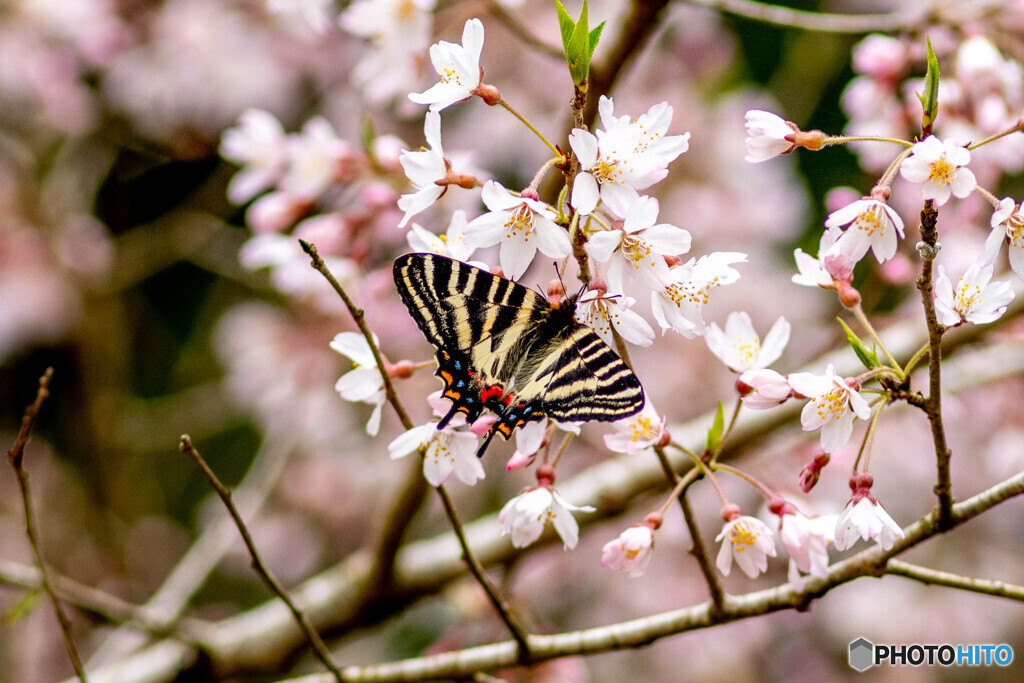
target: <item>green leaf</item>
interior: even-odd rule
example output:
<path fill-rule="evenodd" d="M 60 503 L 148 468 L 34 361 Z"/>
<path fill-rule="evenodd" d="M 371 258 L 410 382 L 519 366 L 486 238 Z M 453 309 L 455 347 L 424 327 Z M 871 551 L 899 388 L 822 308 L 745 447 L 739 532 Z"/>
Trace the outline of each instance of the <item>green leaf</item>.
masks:
<path fill-rule="evenodd" d="M 927 68 L 925 78 L 925 88 L 923 93 L 917 94 L 923 108 L 922 127 L 929 130 L 934 123 L 938 113 L 938 92 L 940 73 L 938 62 L 929 39 L 926 36 L 927 46 Z"/>
<path fill-rule="evenodd" d="M 604 26 L 604 22 L 592 31 L 588 27 L 588 8 L 586 0 L 584 2 L 579 19 L 575 22 L 569 15 L 560 1 L 556 0 L 556 5 L 565 56 L 574 85 L 579 86 L 587 80 L 589 73 L 590 58 L 596 46 Z"/>
<path fill-rule="evenodd" d="M 555 0 L 557 14 L 559 22 L 564 51 L 568 55 L 569 42 L 575 28 L 576 23 L 570 16 L 563 5 L 559 0 Z"/>
<path fill-rule="evenodd" d="M 707 435 L 706 448 L 708 452 L 714 452 L 718 447 L 720 443 L 724 429 L 724 410 L 722 402 L 719 400 L 718 409 L 713 424 Z"/>
<path fill-rule="evenodd" d="M 876 351 L 873 349 L 869 350 L 862 341 L 849 327 L 841 318 L 836 318 L 846 332 L 847 341 L 853 349 L 858 358 L 867 369 L 872 369 L 880 366 Z"/>
<path fill-rule="evenodd" d="M 590 56 L 592 57 L 594 51 L 599 41 L 600 37 L 607 22 L 603 22 L 598 26 L 590 31 L 589 37 L 590 43 Z"/>

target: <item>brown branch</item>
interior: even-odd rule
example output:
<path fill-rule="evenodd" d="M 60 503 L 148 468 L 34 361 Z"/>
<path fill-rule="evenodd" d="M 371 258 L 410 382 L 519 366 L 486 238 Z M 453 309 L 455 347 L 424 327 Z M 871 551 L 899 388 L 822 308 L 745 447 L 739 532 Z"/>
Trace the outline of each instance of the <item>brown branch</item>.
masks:
<path fill-rule="evenodd" d="M 790 583 L 730 598 L 728 611 L 717 615 L 711 602 L 605 626 L 552 635 L 534 635 L 531 639 L 535 661 L 599 653 L 644 646 L 663 638 L 694 630 L 791 609 L 802 610 L 814 599 L 819 598 L 838 586 L 863 577 L 884 575 L 891 558 L 941 533 L 932 513 L 904 529 L 905 537 L 888 550 L 876 544 L 831 567 L 824 577 L 805 577 L 802 588 Z M 516 664 L 514 642 L 506 641 L 462 650 L 366 667 L 351 667 L 344 671 L 349 680 L 362 682 L 402 680 L 407 681 L 471 676 L 477 671 L 509 667 Z M 953 526 L 958 526 L 1009 499 L 1024 493 L 1024 471 L 1015 476 L 953 507 Z M 292 679 L 293 683 L 321 683 L 323 675 Z"/>
<path fill-rule="evenodd" d="M 488 13 L 503 24 L 525 44 L 540 53 L 558 60 L 564 60 L 564 53 L 561 47 L 547 43 L 529 32 L 526 27 L 495 0 L 487 0 L 485 4 Z"/>
<path fill-rule="evenodd" d="M 724 613 L 726 598 L 704 544 L 694 515 L 686 497 L 687 487 L 699 478 L 701 472 L 695 468 L 687 472 L 685 477 L 691 480 L 680 490 L 677 499 L 683 514 L 692 543 L 690 553 L 697 562 L 708 588 L 712 606 L 716 614 Z M 666 478 L 673 487 L 679 482 L 679 477 L 668 458 L 663 448 L 655 446 L 654 450 Z"/>
<path fill-rule="evenodd" d="M 136 605 L 103 591 L 62 576 L 51 574 L 49 578 L 54 592 L 60 600 L 110 623 L 124 624 L 160 637 L 171 637 L 196 646 L 201 644 L 200 632 L 211 627 L 208 623 L 191 619 L 179 620 L 169 620 L 159 611 L 143 605 Z M 6 560 L 0 559 L 0 582 L 33 590 L 42 590 L 41 575 L 38 568 Z"/>
<path fill-rule="evenodd" d="M 969 577 L 923 567 L 891 558 L 886 565 L 886 573 L 911 579 L 927 585 L 938 585 L 998 597 L 1024 602 L 1024 586 L 1006 583 L 998 580 L 988 580 Z"/>
<path fill-rule="evenodd" d="M 939 250 L 937 226 L 938 213 L 932 200 L 927 200 L 921 213 L 921 241 L 917 247 L 922 259 L 922 270 L 917 282 L 921 295 L 928 330 L 929 346 L 929 395 L 924 405 L 924 409 L 930 423 L 937 464 L 937 480 L 933 490 L 938 497 L 939 523 L 943 529 L 949 529 L 952 521 L 951 510 L 953 502 L 950 466 L 952 454 L 947 444 L 942 414 L 941 393 L 941 371 L 943 326 L 938 322 L 934 304 L 933 279 L 934 260 Z"/>
<path fill-rule="evenodd" d="M 43 403 L 49 393 L 49 385 L 54 369 L 49 366 L 39 381 L 39 386 L 35 400 L 26 408 L 19 433 L 12 448 L 8 453 L 9 462 L 14 470 L 19 484 L 25 517 L 26 533 L 40 573 L 40 583 L 44 592 L 48 595 L 61 630 L 65 647 L 77 676 L 83 683 L 87 680 L 84 668 L 74 641 L 70 621 L 62 609 L 55 593 L 39 548 L 38 535 L 34 520 L 30 495 L 28 475 L 22 466 L 25 448 L 30 438 L 31 431 Z"/>
<path fill-rule="evenodd" d="M 344 683 L 345 680 L 340 670 L 319 634 L 288 594 L 269 568 L 264 565 L 246 526 L 233 502 L 231 492 L 223 485 L 192 443 L 189 435 L 182 435 L 179 449 L 192 459 L 202 471 L 224 504 L 235 523 L 250 555 L 252 566 L 264 582 L 287 606 L 312 647 L 316 655 L 334 676 L 338 683 Z"/>

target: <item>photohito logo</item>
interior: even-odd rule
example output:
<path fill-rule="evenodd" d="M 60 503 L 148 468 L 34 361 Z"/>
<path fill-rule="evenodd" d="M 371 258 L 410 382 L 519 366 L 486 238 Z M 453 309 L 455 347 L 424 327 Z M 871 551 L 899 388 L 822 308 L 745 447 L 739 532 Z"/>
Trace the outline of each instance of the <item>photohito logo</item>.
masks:
<path fill-rule="evenodd" d="M 925 666 L 1008 666 L 1013 660 L 1013 650 L 1008 644 L 978 644 L 962 645 L 940 644 L 876 645 L 862 637 L 852 641 L 849 645 L 848 664 L 857 671 L 862 672 L 875 665 L 886 664 L 894 665 Z"/>

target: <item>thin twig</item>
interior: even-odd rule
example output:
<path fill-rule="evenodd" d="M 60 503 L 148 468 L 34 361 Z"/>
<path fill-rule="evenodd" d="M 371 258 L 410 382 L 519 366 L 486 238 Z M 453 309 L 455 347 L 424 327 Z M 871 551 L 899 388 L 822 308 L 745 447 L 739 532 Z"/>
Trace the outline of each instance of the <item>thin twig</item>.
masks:
<path fill-rule="evenodd" d="M 231 492 L 220 481 L 193 445 L 188 435 L 182 435 L 179 449 L 191 458 L 200 468 L 224 504 L 235 523 L 250 554 L 252 566 L 264 582 L 287 606 L 311 645 L 316 655 L 333 674 L 338 683 L 344 683 L 344 678 L 340 670 L 319 634 L 296 604 L 292 601 L 284 587 L 280 584 L 270 569 L 264 565 L 246 526 L 233 502 Z"/>
<path fill-rule="evenodd" d="M 495 0 L 487 0 L 486 4 L 488 12 L 494 17 L 501 22 L 525 44 L 533 48 L 540 53 L 558 60 L 564 60 L 563 50 L 558 46 L 552 45 L 540 39 L 528 31 L 524 25 Z"/>
<path fill-rule="evenodd" d="M 691 554 L 697 562 L 708 587 L 711 603 L 716 613 L 722 613 L 725 609 L 725 594 L 720 584 L 714 567 L 705 548 L 700 531 L 686 496 L 686 486 L 679 493 L 677 498 L 685 520 L 692 543 Z M 672 466 L 663 448 L 655 446 L 654 450 L 661 465 L 666 477 L 673 486 L 679 481 L 679 476 Z M 697 476 L 693 474 L 693 481 L 697 481 Z"/>
<path fill-rule="evenodd" d="M 531 658 L 531 649 L 529 643 L 529 635 L 513 616 L 511 609 L 487 576 L 484 569 L 471 551 L 461 524 L 453 525 L 461 550 L 463 558 L 471 573 L 484 590 L 489 600 L 510 632 L 517 645 L 518 651 L 518 663 L 523 664 L 528 664 Z M 439 494 L 446 511 L 453 520 L 457 517 L 452 501 L 443 487 L 438 487 Z"/>
<path fill-rule="evenodd" d="M 8 453 L 9 461 L 16 474 L 21 493 L 25 517 L 26 533 L 39 570 L 41 587 L 50 599 L 55 615 L 61 629 L 66 650 L 77 675 L 83 683 L 87 680 L 84 668 L 74 641 L 70 621 L 64 613 L 54 590 L 39 548 L 38 537 L 33 515 L 29 486 L 28 475 L 22 465 L 25 447 L 29 441 L 31 431 L 43 403 L 49 393 L 49 383 L 53 373 L 53 368 L 49 367 L 40 379 L 36 399 L 25 410 L 20 431 L 12 448 Z"/>
<path fill-rule="evenodd" d="M 928 585 L 938 585 L 998 597 L 1024 602 L 1024 586 L 1007 583 L 997 580 L 989 580 L 970 577 L 932 569 L 890 558 L 886 566 L 886 573 L 912 579 Z"/>
<path fill-rule="evenodd" d="M 152 627 L 163 623 L 166 630 L 176 629 L 183 613 L 233 543 L 236 532 L 234 523 L 226 511 L 208 525 L 168 574 L 162 583 L 141 608 L 155 617 L 151 625 L 144 621 L 133 624 L 128 620 L 123 627 L 116 630 L 91 654 L 88 663 L 91 669 L 121 659 L 147 644 L 159 630 Z M 293 446 L 292 436 L 282 437 L 268 437 L 264 441 L 233 494 L 244 518 L 252 517 L 258 512 L 284 469 Z M 142 633 L 132 627 L 140 625 L 147 633 Z"/>
<path fill-rule="evenodd" d="M 917 282 L 921 295 L 929 337 L 929 394 L 924 408 L 930 424 L 936 457 L 937 480 L 933 490 L 938 497 L 939 523 L 944 530 L 950 528 L 953 499 L 950 466 L 952 454 L 947 444 L 943 422 L 941 396 L 941 371 L 943 326 L 938 322 L 934 303 L 933 278 L 934 259 L 939 250 L 937 224 L 938 213 L 932 200 L 927 200 L 921 213 L 921 242 L 918 249 L 922 257 L 922 270 Z"/>

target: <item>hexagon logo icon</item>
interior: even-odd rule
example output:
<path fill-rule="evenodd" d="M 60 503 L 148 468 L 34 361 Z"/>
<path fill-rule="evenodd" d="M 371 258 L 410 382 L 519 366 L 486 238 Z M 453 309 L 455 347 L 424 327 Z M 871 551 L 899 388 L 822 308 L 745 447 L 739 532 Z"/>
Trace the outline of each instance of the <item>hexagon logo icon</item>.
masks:
<path fill-rule="evenodd" d="M 871 642 L 862 637 L 849 644 L 849 665 L 857 671 L 862 672 L 874 665 L 873 654 L 874 647 Z"/>

